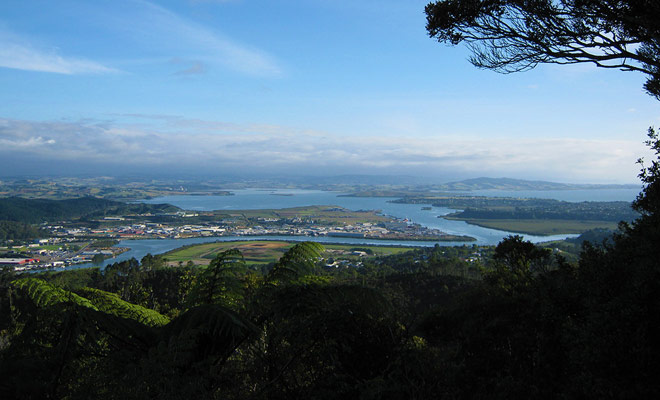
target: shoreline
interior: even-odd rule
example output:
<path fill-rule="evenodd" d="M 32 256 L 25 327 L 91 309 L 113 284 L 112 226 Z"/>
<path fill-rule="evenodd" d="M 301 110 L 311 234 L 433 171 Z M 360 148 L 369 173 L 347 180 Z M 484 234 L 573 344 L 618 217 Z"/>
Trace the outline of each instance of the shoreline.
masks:
<path fill-rule="evenodd" d="M 458 218 L 450 214 L 443 216 L 438 216 L 441 218 L 452 221 L 462 221 L 468 224 L 484 228 L 504 231 L 519 234 L 538 236 L 568 235 L 579 234 L 591 229 L 601 228 L 612 229 L 617 229 L 618 223 L 606 221 L 574 220 L 557 220 L 547 219 L 541 220 L 517 219 L 491 219 L 480 219 Z M 554 222 L 554 228 L 550 229 L 527 230 L 515 224 L 522 225 L 528 224 L 536 226 L 542 226 L 542 223 Z M 560 225 L 569 225 L 564 228 Z"/>

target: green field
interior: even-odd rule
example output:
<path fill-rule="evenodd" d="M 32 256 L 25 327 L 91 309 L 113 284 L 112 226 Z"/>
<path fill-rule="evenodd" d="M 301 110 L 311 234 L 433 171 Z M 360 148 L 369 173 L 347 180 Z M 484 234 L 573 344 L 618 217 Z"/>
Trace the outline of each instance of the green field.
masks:
<path fill-rule="evenodd" d="M 330 205 L 322 205 L 318 206 L 310 206 L 281 209 L 236 210 L 230 211 L 215 211 L 211 213 L 218 218 L 225 217 L 236 218 L 253 220 L 259 218 L 268 218 L 283 219 L 300 218 L 304 220 L 313 220 L 317 223 L 322 224 L 340 226 L 367 222 L 374 223 L 390 221 L 390 218 L 378 214 L 373 211 L 352 211 L 338 206 Z"/>
<path fill-rule="evenodd" d="M 445 217 L 448 219 L 457 220 L 461 220 L 471 224 L 487 228 L 519 233 L 546 236 L 546 235 L 567 234 L 579 234 L 591 229 L 600 228 L 617 229 L 618 224 L 612 221 L 570 220 L 530 219 L 478 219 Z"/>
<path fill-rule="evenodd" d="M 233 248 L 237 248 L 243 253 L 246 263 L 251 264 L 263 264 L 277 261 L 283 253 L 298 242 L 272 241 L 233 241 L 231 242 L 224 242 L 208 243 L 184 247 L 165 253 L 164 256 L 169 262 L 174 263 L 191 261 L 196 264 L 201 265 L 207 265 L 210 261 L 218 253 Z M 336 257 L 340 255 L 351 257 L 349 253 L 353 249 L 368 249 L 376 256 L 396 254 L 410 250 L 412 248 L 406 247 L 354 245 L 328 244 L 323 246 L 327 249 L 326 257 Z"/>

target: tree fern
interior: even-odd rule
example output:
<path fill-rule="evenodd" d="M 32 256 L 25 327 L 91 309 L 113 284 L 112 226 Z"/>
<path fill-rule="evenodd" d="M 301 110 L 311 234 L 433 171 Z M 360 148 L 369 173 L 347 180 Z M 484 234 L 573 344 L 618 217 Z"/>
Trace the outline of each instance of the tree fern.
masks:
<path fill-rule="evenodd" d="M 210 304 L 219 303 L 229 306 L 234 305 L 242 296 L 238 292 L 241 285 L 237 275 L 245 270 L 245 265 L 243 254 L 237 249 L 230 249 L 220 253 L 212 260 L 207 268 L 203 271 L 194 287 L 192 288 L 190 297 L 188 300 L 189 305 L 194 306 L 202 304 Z"/>
<path fill-rule="evenodd" d="M 124 301 L 117 294 L 106 292 L 101 290 L 90 288 L 85 288 L 80 291 L 99 311 L 127 319 L 135 320 L 145 325 L 153 327 L 163 326 L 169 322 L 169 319 L 156 311 Z"/>
<path fill-rule="evenodd" d="M 267 278 L 268 282 L 287 282 L 300 276 L 313 273 L 317 259 L 321 257 L 321 255 L 325 249 L 319 243 L 307 241 L 297 244 L 284 253 L 270 272 Z"/>
<path fill-rule="evenodd" d="M 173 358 L 178 359 L 180 365 L 204 361 L 216 363 L 228 357 L 242 341 L 258 330 L 251 322 L 228 309 L 219 305 L 201 305 L 188 310 L 164 327 L 161 338 L 166 345 Z"/>
<path fill-rule="evenodd" d="M 392 306 L 385 296 L 376 289 L 353 285 L 311 285 L 305 286 L 295 286 L 284 288 L 276 293 L 271 306 L 274 314 L 286 319 L 292 315 L 310 316 L 315 314 L 322 315 L 327 313 L 331 310 L 342 310 L 349 314 L 355 314 L 368 315 L 376 318 L 385 316 L 390 314 Z"/>
<path fill-rule="evenodd" d="M 60 288 L 40 279 L 39 278 L 24 278 L 11 282 L 13 286 L 24 291 L 37 307 L 47 307 L 62 303 L 68 303 L 96 310 L 98 309 L 89 300 L 74 293 Z"/>

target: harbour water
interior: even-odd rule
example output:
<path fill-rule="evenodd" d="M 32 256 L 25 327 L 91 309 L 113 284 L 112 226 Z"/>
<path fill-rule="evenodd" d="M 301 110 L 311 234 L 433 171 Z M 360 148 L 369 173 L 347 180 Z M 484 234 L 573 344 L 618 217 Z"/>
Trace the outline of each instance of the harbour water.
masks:
<path fill-rule="evenodd" d="M 514 233 L 470 225 L 462 221 L 451 221 L 438 217 L 455 211 L 447 208 L 433 207 L 424 211 L 422 204 L 406 204 L 390 203 L 396 198 L 380 197 L 346 197 L 344 193 L 311 190 L 279 189 L 247 189 L 232 191 L 233 196 L 201 196 L 183 195 L 159 197 L 143 201 L 147 203 L 168 203 L 186 210 L 206 211 L 211 210 L 264 209 L 276 209 L 314 205 L 331 205 L 343 207 L 352 210 L 379 210 L 384 214 L 399 218 L 404 218 L 430 228 L 435 228 L 451 234 L 466 235 L 476 238 L 476 242 L 438 242 L 440 246 L 469 245 L 495 245 L 505 237 Z M 159 254 L 185 245 L 217 241 L 248 240 L 284 240 L 297 241 L 312 240 L 324 243 L 370 244 L 416 246 L 434 246 L 437 242 L 417 241 L 402 241 L 328 237 L 272 236 L 226 236 L 182 239 L 124 240 L 117 245 L 132 249 L 114 258 L 106 260 L 106 263 L 118 262 L 132 258 L 140 259 L 148 253 Z M 567 201 L 632 201 L 639 191 L 632 189 L 594 189 L 588 190 L 545 191 L 517 191 L 513 192 L 492 190 L 470 192 L 475 195 L 519 197 L 550 198 Z M 545 236 L 523 235 L 526 240 L 537 242 L 561 239 L 577 235 L 559 235 Z M 92 266 L 89 264 L 81 264 L 78 268 Z"/>

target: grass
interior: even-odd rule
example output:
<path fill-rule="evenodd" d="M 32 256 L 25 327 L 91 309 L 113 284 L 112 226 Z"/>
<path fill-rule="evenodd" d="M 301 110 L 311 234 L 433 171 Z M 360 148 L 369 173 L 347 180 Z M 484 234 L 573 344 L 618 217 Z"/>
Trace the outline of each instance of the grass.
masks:
<path fill-rule="evenodd" d="M 206 265 L 220 252 L 233 248 L 239 249 L 243 254 L 247 264 L 263 264 L 277 261 L 286 251 L 299 242 L 271 241 L 232 241 L 230 242 L 221 242 L 200 244 L 176 249 L 166 253 L 164 255 L 169 261 L 174 263 L 191 261 L 199 265 Z M 410 247 L 359 245 L 323 244 L 328 252 L 327 257 L 333 257 L 349 254 L 352 249 L 367 249 L 371 250 L 374 256 L 397 254 L 402 252 L 409 251 Z"/>
<path fill-rule="evenodd" d="M 386 246 L 361 245 L 361 244 L 342 245 L 338 244 L 324 244 L 323 246 L 328 250 L 350 251 L 353 249 L 367 249 L 371 250 L 373 254 L 372 256 L 384 256 L 402 253 L 409 251 L 415 247 Z"/>
<path fill-rule="evenodd" d="M 546 236 L 560 234 L 579 234 L 591 229 L 598 228 L 616 229 L 619 224 L 610 221 L 572 220 L 555 220 L 523 219 L 476 219 L 446 218 L 454 220 L 462 220 L 470 224 L 488 228 L 526 234 Z"/>
<path fill-rule="evenodd" d="M 233 248 L 239 249 L 243 254 L 247 264 L 260 264 L 273 262 L 280 258 L 283 253 L 295 244 L 294 243 L 270 241 L 237 241 L 235 242 L 223 242 L 200 244 L 173 250 L 164 255 L 169 261 L 176 262 L 185 262 L 192 261 L 196 264 L 207 264 L 220 252 Z"/>

